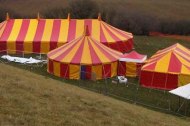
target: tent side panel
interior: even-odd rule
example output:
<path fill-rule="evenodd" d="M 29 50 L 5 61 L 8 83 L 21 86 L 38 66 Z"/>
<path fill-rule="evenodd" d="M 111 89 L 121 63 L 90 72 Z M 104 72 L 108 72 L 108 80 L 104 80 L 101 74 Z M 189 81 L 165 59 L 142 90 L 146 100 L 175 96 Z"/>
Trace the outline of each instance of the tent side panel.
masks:
<path fill-rule="evenodd" d="M 130 39 L 124 42 L 121 41 L 110 43 L 103 42 L 103 44 L 113 49 L 124 53 L 127 52 L 128 52 L 133 49 L 133 39 Z"/>
<path fill-rule="evenodd" d="M 145 71 L 141 71 L 140 82 L 141 85 L 145 87 L 152 87 L 152 86 L 153 72 Z"/>
<path fill-rule="evenodd" d="M 48 62 L 48 72 L 52 74 L 53 72 L 53 61 L 49 59 Z"/>
<path fill-rule="evenodd" d="M 117 72 L 118 62 L 113 62 L 115 63 L 111 63 L 111 77 L 117 76 Z"/>
<path fill-rule="evenodd" d="M 111 64 L 104 64 L 102 68 L 102 72 L 103 78 L 107 78 L 111 77 Z"/>
<path fill-rule="evenodd" d="M 190 75 L 186 75 L 180 74 L 178 77 L 178 86 L 182 86 L 187 84 L 190 83 Z"/>
<path fill-rule="evenodd" d="M 126 76 L 128 76 L 135 77 L 136 75 L 136 63 L 130 62 L 126 62 Z"/>
<path fill-rule="evenodd" d="M 145 63 L 137 63 L 136 68 L 136 72 L 137 76 L 140 76 L 141 73 L 141 69 L 144 64 Z"/>
<path fill-rule="evenodd" d="M 63 78 L 67 78 L 68 80 L 69 76 L 69 66 L 70 65 L 66 64 L 61 63 L 61 64 L 60 68 L 61 66 L 60 71 L 60 76 Z"/>
<path fill-rule="evenodd" d="M 153 78 L 152 87 L 157 88 L 162 88 L 160 89 L 164 88 L 165 89 L 167 85 L 167 74 L 159 73 L 154 72 Z"/>
<path fill-rule="evenodd" d="M 54 72 L 54 75 L 60 77 L 60 63 L 59 62 L 55 62 L 54 60 L 53 65 L 54 70 L 53 68 Z"/>
<path fill-rule="evenodd" d="M 177 88 L 178 86 L 178 75 L 174 74 L 168 74 L 167 77 L 167 82 L 166 89 L 170 90 L 173 89 Z"/>
<path fill-rule="evenodd" d="M 92 66 L 92 70 L 93 76 L 96 76 L 93 78 L 98 79 L 102 79 L 102 65 L 95 65 L 97 66 Z"/>
<path fill-rule="evenodd" d="M 126 62 L 119 62 L 118 65 L 118 75 L 120 75 L 121 77 L 121 75 L 125 76 L 126 70 Z"/>
<path fill-rule="evenodd" d="M 160 89 L 164 89 L 168 90 L 176 88 L 178 83 L 178 76 L 173 74 L 158 73 L 154 72 L 145 71 L 141 71 L 140 81 L 141 85 L 147 87 Z"/>
<path fill-rule="evenodd" d="M 92 74 L 91 76 L 92 72 L 91 73 L 92 66 L 86 66 L 86 73 L 85 78 L 87 79 L 91 79 L 91 78 Z"/>
<path fill-rule="evenodd" d="M 69 79 L 79 79 L 80 77 L 80 66 L 78 65 L 71 65 L 73 64 L 69 65 Z"/>

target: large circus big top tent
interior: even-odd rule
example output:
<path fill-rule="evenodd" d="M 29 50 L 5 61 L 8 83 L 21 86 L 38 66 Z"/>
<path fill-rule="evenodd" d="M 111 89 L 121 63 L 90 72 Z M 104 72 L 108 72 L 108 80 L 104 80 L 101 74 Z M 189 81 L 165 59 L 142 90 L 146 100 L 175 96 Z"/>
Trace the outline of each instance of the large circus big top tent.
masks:
<path fill-rule="evenodd" d="M 118 60 L 122 55 L 123 54 L 119 52 L 109 48 L 102 44 L 98 42 L 90 36 L 88 32 L 84 35 L 52 51 L 47 54 L 48 58 L 48 72 L 60 77 L 70 79 L 100 79 L 112 77 L 117 75 L 117 70 Z"/>
<path fill-rule="evenodd" d="M 159 51 L 148 60 L 147 64 L 144 65 L 141 70 L 140 82 L 142 86 L 154 88 L 170 90 L 189 83 L 190 81 L 190 50 L 181 45 L 177 43 L 178 44 L 176 44 L 165 49 Z"/>
<path fill-rule="evenodd" d="M 8 19 L 0 24 L 0 51 L 6 51 L 8 50 L 20 52 L 43 53 L 48 53 L 49 51 L 54 49 L 81 36 L 84 31 L 84 26 L 88 25 L 91 36 L 96 40 L 113 49 L 117 50 L 121 52 L 127 52 L 133 48 L 133 34 L 118 29 L 102 21 L 100 17 L 97 19 L 70 19 L 69 14 L 67 19 L 39 19 L 41 18 L 35 19 L 12 19 L 6 18 Z"/>

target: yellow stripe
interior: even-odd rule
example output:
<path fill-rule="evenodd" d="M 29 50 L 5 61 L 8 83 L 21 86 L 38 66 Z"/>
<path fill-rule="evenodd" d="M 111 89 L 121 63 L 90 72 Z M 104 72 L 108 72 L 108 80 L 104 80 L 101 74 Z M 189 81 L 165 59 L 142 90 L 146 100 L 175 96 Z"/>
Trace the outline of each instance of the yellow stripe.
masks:
<path fill-rule="evenodd" d="M 111 77 L 113 77 L 117 75 L 117 64 L 118 66 L 117 62 L 113 62 L 115 63 L 111 63 Z"/>
<path fill-rule="evenodd" d="M 81 59 L 81 63 L 88 64 L 92 64 L 92 59 L 91 58 L 89 46 L 88 42 L 88 40 L 89 42 L 88 37 L 85 37 L 84 47 L 83 50 Z"/>
<path fill-rule="evenodd" d="M 107 41 L 110 42 L 114 42 L 115 41 L 110 35 L 104 27 L 102 24 L 102 29 Z"/>
<path fill-rule="evenodd" d="M 14 24 L 10 35 L 7 41 L 7 48 L 8 50 L 13 50 L 11 51 L 9 52 L 13 53 L 16 51 L 12 51 L 15 50 L 16 50 L 16 40 L 20 31 L 22 23 L 23 20 L 21 19 L 16 19 L 14 22 Z"/>
<path fill-rule="evenodd" d="M 54 74 L 55 75 L 59 77 L 60 77 L 60 63 L 58 62 L 53 62 L 53 66 Z"/>
<path fill-rule="evenodd" d="M 126 65 L 126 76 L 135 77 L 136 75 L 136 63 L 131 62 L 127 62 Z"/>
<path fill-rule="evenodd" d="M 97 55 L 101 61 L 103 63 L 107 63 L 111 61 L 100 51 L 98 47 L 96 47 L 96 46 L 92 40 L 90 40 L 90 42 Z"/>
<path fill-rule="evenodd" d="M 95 65 L 97 66 L 92 66 L 92 76 L 95 76 L 95 79 L 102 79 L 102 65 Z"/>
<path fill-rule="evenodd" d="M 112 55 L 113 57 L 115 57 L 115 58 L 120 58 L 118 55 L 122 55 L 122 53 L 116 51 L 106 46 L 102 46 L 102 44 L 99 43 L 96 43 L 100 45 L 106 52 L 108 52 L 109 54 Z M 117 54 L 117 55 L 116 55 Z"/>
<path fill-rule="evenodd" d="M 96 20 L 92 20 L 92 31 L 91 36 L 99 42 L 100 42 L 100 21 Z"/>
<path fill-rule="evenodd" d="M 126 38 L 119 34 L 114 30 L 109 27 L 107 27 L 111 32 L 121 40 L 125 40 L 129 38 Z M 129 37 L 130 39 L 130 36 Z"/>
<path fill-rule="evenodd" d="M 178 86 L 182 86 L 187 84 L 190 83 L 190 75 L 179 74 L 178 79 Z"/>
<path fill-rule="evenodd" d="M 181 60 L 180 61 L 183 65 L 190 66 L 190 62 L 189 62 L 180 56 L 175 54 L 175 56 L 179 59 L 177 60 Z M 189 57 L 188 56 L 188 58 L 189 58 Z"/>
<path fill-rule="evenodd" d="M 52 55 L 48 58 L 53 59 L 55 58 L 63 53 L 74 44 L 75 44 L 73 41 L 72 43 L 68 43 L 66 48 L 62 49 L 53 55 Z M 57 48 L 57 49 L 50 52 L 52 54 L 57 50 L 61 48 L 62 48 L 64 47 L 61 47 Z"/>
<path fill-rule="evenodd" d="M 33 41 L 35 36 L 38 23 L 39 22 L 35 19 L 31 19 L 30 22 L 26 36 L 24 42 L 24 51 L 27 52 L 33 52 Z"/>
<path fill-rule="evenodd" d="M 78 65 L 69 65 L 69 78 L 72 79 L 79 79 L 80 73 L 80 66 Z"/>
<path fill-rule="evenodd" d="M 155 68 L 155 71 L 162 72 L 168 72 L 168 69 L 170 61 L 171 56 L 171 52 L 169 53 L 164 56 L 163 55 L 163 59 L 162 57 L 159 61 L 158 60 Z"/>
<path fill-rule="evenodd" d="M 74 47 L 70 52 L 69 54 L 64 57 L 61 61 L 61 62 L 70 63 L 73 58 L 76 54 L 76 53 L 81 45 L 83 39 L 81 39 Z"/>
<path fill-rule="evenodd" d="M 77 20 L 76 23 L 76 33 L 75 38 L 77 38 L 83 35 L 84 31 L 84 20 Z M 73 30 L 74 30 L 74 29 L 73 28 Z"/>
<path fill-rule="evenodd" d="M 43 32 L 42 30 L 43 34 L 41 42 L 41 48 L 40 52 L 43 53 L 47 53 L 50 49 L 50 42 L 53 26 L 53 20 L 49 19 L 51 20 L 46 20 L 45 23 L 45 27 Z"/>
<path fill-rule="evenodd" d="M 68 20 L 62 20 L 61 23 L 60 29 L 58 42 L 58 46 L 62 45 L 67 42 L 68 36 L 69 22 Z"/>
<path fill-rule="evenodd" d="M 190 75 L 190 70 L 188 69 L 186 68 L 188 67 L 186 67 L 183 65 L 182 64 L 181 73 Z"/>

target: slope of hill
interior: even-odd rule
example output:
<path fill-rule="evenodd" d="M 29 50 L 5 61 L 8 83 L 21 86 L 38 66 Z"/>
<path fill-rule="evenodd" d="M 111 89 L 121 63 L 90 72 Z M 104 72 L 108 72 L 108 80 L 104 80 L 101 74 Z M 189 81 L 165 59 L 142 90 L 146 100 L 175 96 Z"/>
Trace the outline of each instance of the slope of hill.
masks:
<path fill-rule="evenodd" d="M 0 125 L 30 125 L 34 126 L 47 125 L 93 125 L 126 125 L 131 126 L 142 125 L 151 126 L 153 125 L 158 126 L 162 125 L 167 126 L 189 126 L 190 124 L 189 120 L 185 119 L 181 119 L 178 117 L 153 111 L 142 107 L 116 100 L 100 94 L 95 93 L 58 81 L 17 68 L 7 65 L 1 63 L 0 66 L 1 67 L 0 74 Z"/>

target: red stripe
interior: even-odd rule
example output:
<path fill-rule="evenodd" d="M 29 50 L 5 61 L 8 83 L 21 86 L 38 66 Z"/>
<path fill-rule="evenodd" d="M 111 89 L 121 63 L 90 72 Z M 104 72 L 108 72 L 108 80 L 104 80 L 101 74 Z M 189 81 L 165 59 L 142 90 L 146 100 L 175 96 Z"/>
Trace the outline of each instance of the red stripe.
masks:
<path fill-rule="evenodd" d="M 68 46 L 72 44 L 73 44 L 72 47 L 76 45 L 72 43 L 75 42 L 79 41 L 82 37 L 79 38 L 74 40 L 73 42 L 64 44 L 64 45 L 48 53 L 48 57 L 49 57 L 55 54 L 60 51 L 61 51 Z"/>
<path fill-rule="evenodd" d="M 75 43 L 76 44 L 74 44 L 69 48 L 66 50 L 61 54 L 55 58 L 53 59 L 57 61 L 58 61 L 62 60 L 65 56 L 69 54 L 73 48 L 74 47 L 76 46 L 77 42 L 76 40 Z M 68 46 L 63 46 L 66 47 Z M 60 48 L 63 49 L 65 48 Z M 79 41 L 80 41 L 80 40 L 79 39 Z M 68 42 L 68 44 L 69 44 L 69 43 Z M 60 51 L 61 51 L 61 50 L 60 49 Z"/>
<path fill-rule="evenodd" d="M 103 54 L 111 61 L 115 61 L 118 60 L 114 57 L 107 51 L 103 48 L 101 47 L 103 46 L 101 46 L 95 42 L 94 43 Z"/>
<path fill-rule="evenodd" d="M 146 67 L 143 68 L 143 70 L 155 70 L 156 64 L 156 62 L 152 63 L 148 63 Z M 145 65 L 146 65 L 146 64 L 145 63 Z"/>
<path fill-rule="evenodd" d="M 107 43 L 107 41 L 102 28 L 102 24 L 100 24 L 100 41 L 103 43 Z"/>
<path fill-rule="evenodd" d="M 113 30 L 117 33 L 126 38 L 127 39 L 133 38 L 131 37 L 126 33 L 122 33 L 126 31 L 122 31 L 122 32 L 118 29 L 104 22 L 103 24 L 107 27 L 108 27 Z M 132 35 L 132 34 L 131 33 L 131 35 Z"/>
<path fill-rule="evenodd" d="M 90 43 L 88 39 L 89 46 L 90 52 L 90 53 L 92 61 L 92 65 L 95 64 L 101 64 L 102 63 L 98 56 L 97 55 L 93 47 L 92 46 L 91 41 Z"/>
<path fill-rule="evenodd" d="M 170 62 L 168 68 L 168 72 L 181 72 L 182 63 L 181 65 L 181 63 L 176 56 L 172 53 L 171 55 Z"/>
<path fill-rule="evenodd" d="M 53 65 L 53 61 L 52 60 L 48 60 L 48 72 L 52 74 L 54 73 L 53 70 L 54 72 Z"/>
<path fill-rule="evenodd" d="M 40 53 L 41 40 L 44 32 L 45 22 L 45 20 L 39 20 L 36 32 L 34 39 L 33 46 L 33 52 L 38 53 Z"/>
<path fill-rule="evenodd" d="M 126 62 L 119 62 L 118 67 L 118 75 L 121 75 L 125 76 L 126 74 Z"/>
<path fill-rule="evenodd" d="M 82 39 L 82 42 L 80 41 L 81 42 L 80 46 L 75 54 L 75 55 L 71 61 L 71 63 L 76 64 L 80 64 L 81 63 L 81 59 L 83 52 L 85 39 L 86 38 Z"/>
<path fill-rule="evenodd" d="M 102 71 L 103 78 L 106 78 L 111 77 L 111 64 L 105 64 L 104 66 L 103 64 Z"/>
<path fill-rule="evenodd" d="M 29 26 L 30 20 L 25 19 L 25 20 L 22 21 L 22 23 L 19 34 L 18 35 L 16 42 L 16 48 L 18 54 L 20 52 L 21 54 L 21 51 L 24 51 L 24 46 L 23 45 L 26 34 Z"/>
<path fill-rule="evenodd" d="M 52 50 L 56 48 L 57 48 L 58 38 L 59 40 L 59 34 L 61 22 L 61 20 L 54 20 L 53 25 L 53 27 L 50 41 L 50 50 Z"/>
<path fill-rule="evenodd" d="M 102 24 L 111 37 L 116 41 L 122 41 L 114 34 L 103 24 Z"/>
<path fill-rule="evenodd" d="M 69 25 L 68 38 L 67 42 L 69 42 L 73 40 L 74 38 L 75 40 L 76 30 L 76 21 L 77 20 L 73 19 L 69 21 Z"/>
<path fill-rule="evenodd" d="M 92 77 L 91 76 L 92 72 L 92 68 L 91 70 L 92 66 L 88 65 L 86 67 L 86 74 L 85 78 L 90 80 Z"/>
<path fill-rule="evenodd" d="M 4 31 L 1 37 L 0 46 L 0 51 L 2 51 L 7 50 L 7 46 L 6 43 L 10 35 L 14 24 L 14 20 L 9 20 L 9 22 L 8 20 Z"/>
<path fill-rule="evenodd" d="M 64 78 L 69 78 L 69 66 L 70 65 L 66 64 L 61 63 L 61 64 L 60 68 L 61 66 L 60 72 L 60 76 Z"/>
<path fill-rule="evenodd" d="M 90 19 L 85 19 L 84 22 L 85 26 L 88 26 L 89 33 L 91 36 L 92 30 L 92 20 Z"/>

